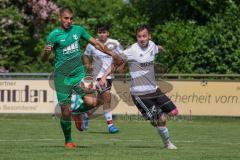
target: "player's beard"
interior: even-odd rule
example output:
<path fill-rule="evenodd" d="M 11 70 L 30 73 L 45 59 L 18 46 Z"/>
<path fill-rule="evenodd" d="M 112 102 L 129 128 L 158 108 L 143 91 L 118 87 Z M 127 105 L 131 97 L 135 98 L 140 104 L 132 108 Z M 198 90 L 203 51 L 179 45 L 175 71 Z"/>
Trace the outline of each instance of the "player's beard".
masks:
<path fill-rule="evenodd" d="M 142 42 L 138 42 L 140 47 L 142 48 L 146 48 L 148 46 L 149 42 L 150 41 L 145 41 L 147 42 L 144 41 Z"/>
<path fill-rule="evenodd" d="M 66 22 L 66 24 L 62 24 L 62 28 L 65 30 L 67 30 L 71 28 L 71 23 L 67 24 Z"/>

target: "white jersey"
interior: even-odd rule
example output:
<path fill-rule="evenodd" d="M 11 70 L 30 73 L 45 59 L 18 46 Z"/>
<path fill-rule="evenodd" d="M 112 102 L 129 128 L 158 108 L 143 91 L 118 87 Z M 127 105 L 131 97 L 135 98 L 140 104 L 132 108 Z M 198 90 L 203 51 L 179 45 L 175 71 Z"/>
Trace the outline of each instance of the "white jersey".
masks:
<path fill-rule="evenodd" d="M 89 56 L 93 56 L 93 76 L 95 79 L 100 78 L 104 75 L 106 71 L 112 63 L 112 57 L 102 52 L 94 47 L 93 45 L 89 44 L 88 44 L 84 53 L 85 55 Z M 122 48 L 119 42 L 116 40 L 108 38 L 106 42 L 103 44 L 105 45 L 110 49 L 112 50 L 116 53 L 120 53 L 122 52 Z M 110 75 L 106 78 L 108 79 L 112 79 L 113 77 L 114 76 Z"/>
<path fill-rule="evenodd" d="M 142 95 L 155 92 L 158 87 L 157 86 L 155 81 L 154 62 L 155 55 L 159 52 L 158 47 L 154 42 L 150 41 L 149 42 L 148 47 L 147 47 L 143 49 L 136 43 L 130 46 L 130 47 L 123 51 L 123 59 L 125 59 L 128 63 L 129 70 L 131 77 L 131 86 L 130 91 L 132 95 Z"/>

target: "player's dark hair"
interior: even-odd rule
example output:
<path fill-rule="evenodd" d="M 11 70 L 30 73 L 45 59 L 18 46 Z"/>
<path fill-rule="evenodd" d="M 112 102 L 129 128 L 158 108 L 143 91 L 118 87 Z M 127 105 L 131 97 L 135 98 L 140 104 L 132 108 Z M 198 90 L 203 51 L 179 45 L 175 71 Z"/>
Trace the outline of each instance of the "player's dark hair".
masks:
<path fill-rule="evenodd" d="M 145 29 L 147 30 L 149 34 L 151 33 L 151 29 L 149 25 L 143 24 L 138 26 L 137 26 L 136 30 L 136 34 L 137 34 L 141 31 Z"/>
<path fill-rule="evenodd" d="M 109 31 L 109 26 L 106 24 L 98 24 L 96 28 L 97 33 L 99 31 Z"/>
<path fill-rule="evenodd" d="M 73 13 L 73 10 L 69 7 L 62 7 L 59 11 L 60 15 L 61 15 L 66 11 L 70 13 Z"/>

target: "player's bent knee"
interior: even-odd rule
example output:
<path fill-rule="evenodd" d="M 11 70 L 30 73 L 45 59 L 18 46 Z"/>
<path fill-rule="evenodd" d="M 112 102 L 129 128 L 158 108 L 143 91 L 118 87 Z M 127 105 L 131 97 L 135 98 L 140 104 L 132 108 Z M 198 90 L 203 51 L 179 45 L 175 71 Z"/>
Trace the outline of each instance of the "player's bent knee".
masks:
<path fill-rule="evenodd" d="M 84 97 L 84 102 L 87 106 L 96 107 L 98 105 L 97 100 L 97 98 L 92 95 L 88 95 Z"/>
<path fill-rule="evenodd" d="M 61 109 L 62 114 L 62 118 L 65 119 L 70 119 L 71 115 L 71 110 L 69 108 L 65 107 Z"/>
<path fill-rule="evenodd" d="M 176 108 L 170 112 L 169 115 L 173 116 L 177 116 L 178 114 L 179 113 L 177 108 Z"/>
<path fill-rule="evenodd" d="M 62 118 L 66 120 L 70 119 L 71 117 L 71 113 L 62 113 Z"/>
<path fill-rule="evenodd" d="M 166 126 L 167 118 L 167 114 L 164 114 L 164 113 L 160 115 L 159 118 L 152 120 L 151 123 L 154 127 L 159 126 Z"/>
<path fill-rule="evenodd" d="M 163 113 L 159 118 L 159 120 L 157 122 L 157 126 L 166 126 L 167 118 L 167 114 Z"/>

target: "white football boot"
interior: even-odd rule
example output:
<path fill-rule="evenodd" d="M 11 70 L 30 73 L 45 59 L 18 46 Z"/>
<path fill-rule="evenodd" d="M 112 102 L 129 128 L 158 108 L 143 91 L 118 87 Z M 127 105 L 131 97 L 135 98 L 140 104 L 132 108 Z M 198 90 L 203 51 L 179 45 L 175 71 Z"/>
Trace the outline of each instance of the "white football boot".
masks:
<path fill-rule="evenodd" d="M 174 150 L 178 148 L 171 142 L 170 142 L 166 144 L 165 147 L 167 149 Z"/>

